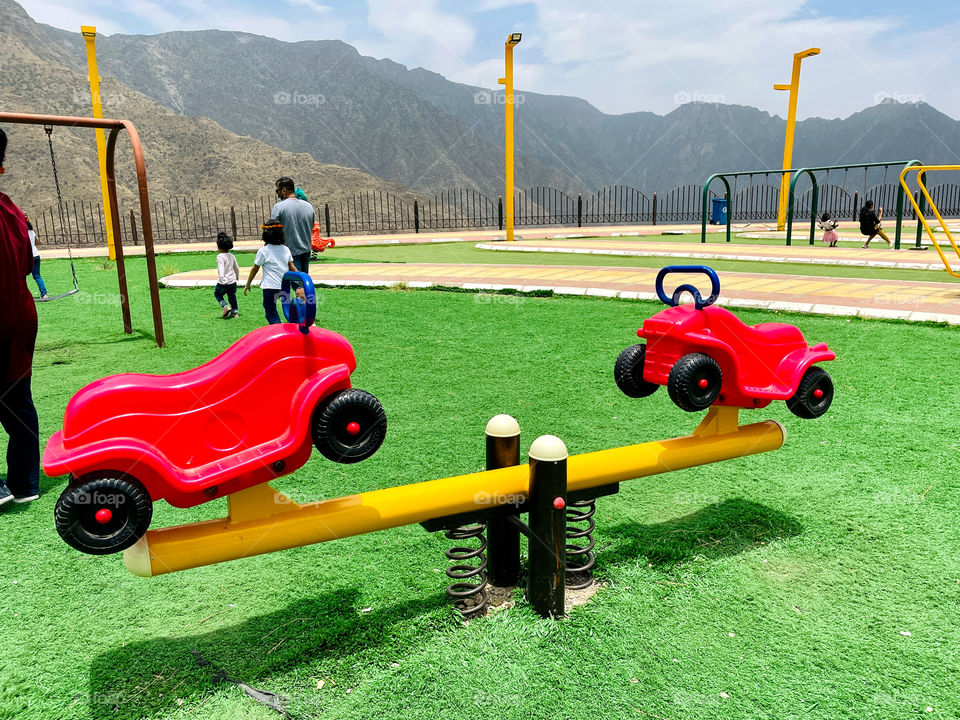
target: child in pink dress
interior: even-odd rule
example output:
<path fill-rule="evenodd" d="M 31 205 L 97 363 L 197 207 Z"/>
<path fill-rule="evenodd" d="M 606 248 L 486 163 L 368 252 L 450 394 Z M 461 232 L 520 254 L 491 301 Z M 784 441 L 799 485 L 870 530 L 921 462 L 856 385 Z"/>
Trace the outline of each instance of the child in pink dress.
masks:
<path fill-rule="evenodd" d="M 831 219 L 829 213 L 823 213 L 817 225 L 825 232 L 822 238 L 823 242 L 828 244 L 829 247 L 836 247 L 839 237 L 836 231 L 839 223 L 836 219 Z"/>

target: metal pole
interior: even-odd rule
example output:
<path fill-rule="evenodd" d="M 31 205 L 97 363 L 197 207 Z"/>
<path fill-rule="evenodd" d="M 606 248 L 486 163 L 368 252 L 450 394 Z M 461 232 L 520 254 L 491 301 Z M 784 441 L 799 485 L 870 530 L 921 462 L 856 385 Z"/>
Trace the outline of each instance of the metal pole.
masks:
<path fill-rule="evenodd" d="M 582 227 L 582 194 L 578 193 L 577 206 L 577 219 L 578 227 Z"/>
<path fill-rule="evenodd" d="M 926 209 L 925 204 L 926 201 L 924 196 L 919 189 L 917 192 L 917 205 L 920 211 L 917 215 L 917 222 L 915 246 L 916 249 L 922 249 L 922 243 L 923 225 L 921 220 L 921 216 Z"/>
<path fill-rule="evenodd" d="M 413 208 L 414 214 L 414 222 L 415 232 L 419 233 L 420 229 L 419 214 L 419 208 L 418 201 L 419 200 L 415 199 Z"/>
<path fill-rule="evenodd" d="M 566 556 L 567 451 L 563 442 L 555 436 L 545 435 L 534 441 L 529 454 L 529 523 L 530 533 L 528 551 L 529 562 L 528 599 L 535 611 L 542 616 L 560 617 L 564 615 Z"/>
<path fill-rule="evenodd" d="M 655 192 L 652 199 L 652 225 L 656 226 L 657 222 L 657 203 L 658 205 L 657 193 Z"/>
<path fill-rule="evenodd" d="M 791 82 L 788 86 L 782 84 L 774 85 L 774 90 L 785 90 L 790 92 L 788 107 L 783 158 L 783 174 L 781 178 L 780 202 L 778 212 L 778 231 L 783 231 L 786 223 L 786 207 L 785 203 L 789 178 L 788 170 L 791 166 L 794 140 L 801 63 L 802 59 L 819 54 L 820 48 L 811 48 L 794 54 L 793 61 Z"/>
<path fill-rule="evenodd" d="M 325 201 L 324 206 L 324 211 L 325 225 L 326 233 L 327 237 L 332 237 L 331 226 L 330 214 L 329 203 Z"/>
<path fill-rule="evenodd" d="M 511 587 L 517 584 L 520 571 L 520 534 L 516 526 L 512 524 L 507 517 L 491 518 L 487 525 L 487 564 L 488 580 L 491 585 L 502 587 Z M 486 427 L 486 469 L 491 470 L 520 465 L 520 426 L 514 418 L 508 415 L 497 415 L 489 421 Z"/>
<path fill-rule="evenodd" d="M 507 199 L 506 214 L 506 241 L 514 241 L 514 125 L 513 121 L 514 109 L 513 60 L 513 47 L 521 41 L 521 33 L 513 33 L 508 37 L 504 47 L 505 76 L 498 79 L 498 83 L 504 85 L 505 161 L 505 195 Z"/>
<path fill-rule="evenodd" d="M 95 46 L 96 32 L 96 26 L 81 26 L 81 32 L 84 37 L 88 70 L 88 77 L 91 95 L 93 118 L 103 118 L 102 102 Z M 101 192 L 103 201 L 106 225 L 108 256 L 111 261 L 116 259 L 113 231 L 110 215 L 109 195 L 107 185 L 105 134 L 103 128 L 97 128 L 95 134 L 100 176 Z"/>

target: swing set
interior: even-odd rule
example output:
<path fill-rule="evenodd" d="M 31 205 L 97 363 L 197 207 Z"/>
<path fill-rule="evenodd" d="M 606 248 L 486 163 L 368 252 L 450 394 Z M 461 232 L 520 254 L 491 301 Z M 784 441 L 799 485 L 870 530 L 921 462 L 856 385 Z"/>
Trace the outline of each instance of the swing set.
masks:
<path fill-rule="evenodd" d="M 65 227 L 65 222 L 61 190 L 52 138 L 53 129 L 53 125 L 45 125 L 44 130 L 47 134 L 52 170 L 57 196 L 57 204 L 61 230 Z M 77 276 L 68 234 L 68 239 L 65 245 L 68 253 L 73 283 L 73 289 L 69 291 L 55 295 L 47 296 L 47 301 L 51 301 L 61 299 L 75 294 L 79 292 L 79 284 Z"/>
<path fill-rule="evenodd" d="M 142 227 L 154 328 L 154 336 L 157 348 L 165 345 L 160 303 L 147 180 L 142 147 L 136 127 L 129 120 L 0 112 L 0 123 L 39 125 L 43 127 L 48 137 L 61 217 L 63 224 L 62 201 L 52 142 L 52 134 L 54 126 L 75 127 L 109 130 L 106 151 L 106 172 L 111 224 L 115 243 L 120 301 L 124 333 L 134 334 L 131 317 L 116 184 L 115 161 L 116 142 L 121 130 L 125 130 L 129 136 L 136 171 Z M 72 255 L 68 244 L 68 249 L 74 281 L 74 290 L 55 297 L 66 297 L 79 291 Z"/>
<path fill-rule="evenodd" d="M 811 183 L 809 207 L 802 210 L 805 216 L 808 208 L 810 217 L 809 244 L 814 245 L 816 226 L 820 208 L 820 189 L 825 189 L 827 210 L 833 217 L 851 214 L 856 221 L 859 205 L 874 193 L 879 193 L 881 202 L 895 198 L 886 197 L 891 186 L 886 183 L 889 168 L 907 168 L 921 164 L 919 160 L 910 160 L 813 167 L 782 170 L 762 170 L 716 173 L 710 176 L 703 185 L 701 213 L 701 242 L 706 243 L 708 207 L 711 183 L 718 178 L 723 184 L 727 208 L 726 241 L 731 242 L 731 228 L 735 214 L 744 212 L 753 219 L 758 219 L 767 211 L 774 218 L 777 207 L 772 207 L 771 198 L 776 196 L 780 189 L 768 185 L 769 175 L 789 176 L 786 223 L 786 245 L 791 245 L 794 216 L 796 212 L 796 185 L 802 176 L 807 176 Z M 904 204 L 904 189 L 896 186 L 896 211 L 895 248 L 900 249 Z M 862 193 L 856 190 L 851 201 L 846 191 L 848 172 L 861 169 L 864 173 Z M 748 208 L 737 207 L 738 197 L 737 183 L 740 178 L 749 179 L 749 188 L 745 188 Z M 872 187 L 868 186 L 868 173 L 870 169 L 883 169 L 882 184 Z M 844 171 L 841 185 L 830 185 L 830 171 Z M 758 192 L 754 189 L 754 176 L 764 176 Z M 815 175 L 819 172 L 826 172 L 824 182 L 820 183 Z"/>

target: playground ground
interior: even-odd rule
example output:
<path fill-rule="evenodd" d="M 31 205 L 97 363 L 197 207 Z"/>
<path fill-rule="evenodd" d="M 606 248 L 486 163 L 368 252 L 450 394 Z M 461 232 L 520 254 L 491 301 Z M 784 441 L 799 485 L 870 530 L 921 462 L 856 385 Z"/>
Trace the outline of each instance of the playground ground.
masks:
<path fill-rule="evenodd" d="M 63 480 L 43 479 L 41 501 L 0 511 L 0 611 L 4 620 L 4 662 L 0 672 L 0 718 L 278 718 L 225 677 L 280 696 L 290 717 L 717 718 L 960 718 L 955 679 L 960 668 L 960 635 L 954 614 L 960 600 L 958 443 L 950 438 L 960 406 L 951 359 L 960 353 L 960 329 L 938 325 L 746 310 L 739 315 L 750 324 L 775 319 L 798 324 L 811 341 L 826 340 L 839 356 L 830 367 L 838 393 L 831 411 L 818 421 L 799 421 L 780 403 L 745 416 L 784 422 L 789 436 L 781 451 L 622 484 L 620 495 L 599 500 L 597 519 L 598 594 L 560 623 L 536 618 L 518 592 L 515 606 L 464 625 L 443 593 L 446 540 L 414 526 L 147 580 L 129 575 L 118 558 L 76 554 L 56 537 L 51 517 Z M 296 501 L 314 500 L 480 469 L 483 427 L 491 415 L 508 411 L 520 420 L 524 451 L 540 433 L 557 433 L 575 453 L 689 433 L 699 418 L 676 409 L 663 391 L 641 401 L 624 397 L 612 382 L 612 362 L 659 303 L 611 298 L 411 290 L 321 288 L 318 322 L 349 337 L 360 361 L 353 381 L 381 398 L 391 422 L 387 442 L 375 458 L 355 466 L 334 466 L 316 454 L 304 468 L 276 485 Z M 115 268 L 98 257 L 78 260 L 82 292 L 41 307 L 34 384 L 43 440 L 59 427 L 66 401 L 81 386 L 109 372 L 173 372 L 195 367 L 262 322 L 258 292 L 241 299 L 241 319 L 222 322 L 208 288 L 161 290 L 168 348 L 154 349 L 143 259 L 127 261 L 135 335 L 121 334 Z M 331 266 L 374 262 L 531 262 L 527 253 L 494 253 L 464 244 L 406 248 L 347 248 L 330 256 Z M 836 276 L 944 282 L 943 271 L 722 261 L 710 262 L 722 272 L 826 272 Z M 157 505 L 154 527 L 223 514 L 219 500 L 187 512 Z M 213 253 L 160 256 L 162 275 L 206 269 Z M 581 256 L 576 264 L 652 268 L 668 263 L 661 258 Z M 52 291 L 69 285 L 69 265 L 49 259 L 42 268 Z M 538 253 L 537 264 L 561 264 L 570 258 Z M 269 396 L 249 400 L 269 408 Z"/>

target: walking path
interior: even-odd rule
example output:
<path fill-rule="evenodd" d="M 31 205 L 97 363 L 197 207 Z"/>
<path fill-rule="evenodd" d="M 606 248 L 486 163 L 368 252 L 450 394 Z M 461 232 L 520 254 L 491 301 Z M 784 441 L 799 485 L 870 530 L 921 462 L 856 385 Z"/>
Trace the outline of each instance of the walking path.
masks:
<path fill-rule="evenodd" d="M 944 266 L 936 252 L 903 250 L 873 249 L 812 246 L 751 245 L 732 243 L 667 242 L 659 241 L 562 239 L 558 240 L 530 240 L 511 243 L 480 243 L 475 246 L 481 249 L 496 251 L 564 253 L 621 256 L 694 258 L 699 260 L 716 259 L 839 265 L 886 268 L 942 270 Z"/>
<path fill-rule="evenodd" d="M 918 282 L 726 272 L 721 275 L 722 289 L 719 303 L 724 305 L 819 314 L 960 324 L 960 283 Z M 522 291 L 551 290 L 559 294 L 655 300 L 654 285 L 657 270 L 644 268 L 515 265 L 400 263 L 337 263 L 312 266 L 311 275 L 316 283 L 337 286 L 388 286 L 402 283 L 411 288 L 423 288 L 438 285 L 484 290 L 515 289 Z M 160 280 L 167 287 L 211 287 L 216 284 L 217 270 L 201 270 L 172 275 Z"/>
<path fill-rule="evenodd" d="M 568 238 L 640 236 L 668 233 L 699 235 L 700 225 L 681 225 L 626 225 L 594 227 L 558 227 L 524 228 L 515 234 L 515 240 L 538 237 L 552 239 Z M 487 231 L 454 231 L 344 236 L 335 238 L 337 247 L 349 247 L 464 242 L 494 241 L 506 239 L 503 230 Z M 156 243 L 155 253 L 179 253 L 205 251 L 215 247 L 215 241 L 204 242 Z M 107 248 L 102 246 L 72 248 L 73 257 L 107 257 Z M 41 259 L 64 258 L 68 256 L 67 250 L 64 246 L 40 247 Z M 259 239 L 238 240 L 235 244 L 235 250 L 255 251 L 263 245 Z M 144 246 L 125 243 L 124 256 L 141 256 L 145 254 Z"/>

